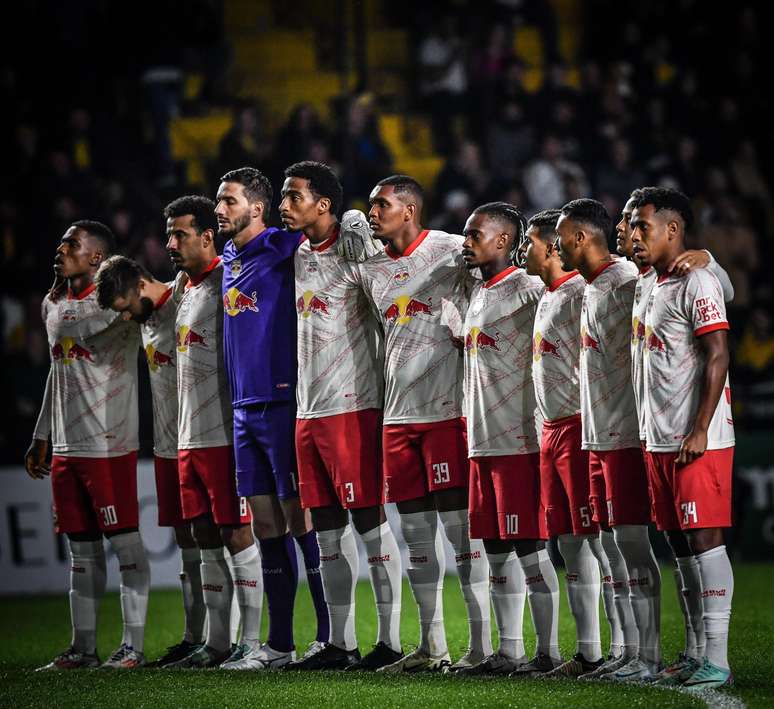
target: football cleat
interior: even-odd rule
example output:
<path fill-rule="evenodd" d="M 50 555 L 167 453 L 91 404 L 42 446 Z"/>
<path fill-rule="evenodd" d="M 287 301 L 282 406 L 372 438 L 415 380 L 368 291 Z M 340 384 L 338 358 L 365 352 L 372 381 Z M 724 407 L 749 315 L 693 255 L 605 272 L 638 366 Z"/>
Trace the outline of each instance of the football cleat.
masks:
<path fill-rule="evenodd" d="M 648 665 L 638 658 L 634 658 L 625 665 L 612 673 L 608 673 L 602 677 L 602 679 L 615 682 L 652 682 L 657 678 L 657 673 L 652 672 Z"/>
<path fill-rule="evenodd" d="M 305 659 L 321 651 L 326 645 L 326 643 L 318 640 L 313 640 L 308 646 L 306 650 L 300 659 Z"/>
<path fill-rule="evenodd" d="M 147 663 L 143 653 L 135 650 L 130 645 L 122 644 L 111 655 L 100 667 L 102 669 L 135 669 L 140 667 L 144 667 Z"/>
<path fill-rule="evenodd" d="M 662 686 L 678 686 L 683 684 L 701 666 L 699 661 L 682 653 L 681 652 L 676 661 L 663 669 L 656 677 L 655 684 Z"/>
<path fill-rule="evenodd" d="M 82 653 L 70 647 L 55 658 L 49 663 L 36 669 L 35 671 L 60 671 L 78 669 L 91 669 L 99 667 L 101 663 L 96 653 Z"/>
<path fill-rule="evenodd" d="M 577 678 L 583 675 L 591 673 L 603 665 L 604 661 L 601 657 L 598 661 L 590 661 L 585 658 L 582 653 L 578 652 L 569 660 L 559 665 L 542 676 L 550 678 Z"/>
<path fill-rule="evenodd" d="M 538 652 L 534 658 L 528 662 L 518 667 L 509 675 L 514 678 L 526 678 L 542 676 L 553 671 L 563 664 L 561 659 L 555 659 L 544 653 Z"/>
<path fill-rule="evenodd" d="M 699 693 L 707 690 L 733 686 L 734 682 L 730 669 L 724 669 L 710 662 L 707 657 L 704 657 L 701 664 L 698 668 L 682 685 L 683 689 L 693 693 Z"/>
<path fill-rule="evenodd" d="M 451 666 L 451 661 L 448 651 L 440 655 L 434 656 L 419 648 L 397 660 L 397 661 L 379 668 L 377 672 L 392 673 L 437 672 L 441 672 L 447 667 Z"/>
<path fill-rule="evenodd" d="M 597 665 L 596 669 L 577 676 L 581 680 L 597 680 L 604 679 L 603 675 L 616 671 L 628 663 L 633 658 L 622 654 L 614 657 L 610 656 Z"/>
<path fill-rule="evenodd" d="M 464 669 L 469 669 L 479 664 L 485 660 L 486 656 L 481 652 L 474 652 L 469 648 L 464 655 L 450 666 L 444 669 L 444 673 L 449 674 L 453 674 Z"/>
<path fill-rule="evenodd" d="M 198 647 L 187 656 L 175 662 L 166 665 L 166 668 L 183 669 L 210 669 L 218 667 L 229 658 L 232 653 L 232 648 L 221 651 L 216 650 L 206 645 L 203 645 Z"/>
<path fill-rule="evenodd" d="M 279 669 L 296 659 L 296 655 L 295 651 L 285 652 L 273 650 L 266 642 L 247 653 L 239 660 L 221 665 L 222 669 L 231 670 L 272 670 Z"/>
<path fill-rule="evenodd" d="M 527 663 L 526 656 L 516 659 L 511 658 L 503 654 L 498 651 L 490 655 L 480 662 L 470 667 L 459 669 L 455 674 L 466 677 L 490 675 L 490 676 L 507 675 L 515 671 L 518 667 Z"/>
<path fill-rule="evenodd" d="M 395 651 L 382 641 L 379 641 L 370 652 L 357 662 L 345 668 L 346 671 L 356 671 L 360 670 L 369 671 L 375 671 L 384 666 L 397 662 L 404 656 L 402 651 Z"/>
<path fill-rule="evenodd" d="M 330 644 L 325 644 L 323 648 L 310 656 L 284 665 L 283 669 L 288 670 L 299 670 L 303 671 L 316 670 L 345 670 L 361 660 L 360 650 L 356 649 L 349 651 Z"/>
<path fill-rule="evenodd" d="M 230 668 L 225 666 L 240 661 L 249 653 L 253 650 L 253 646 L 246 643 L 242 643 L 240 644 L 232 645 L 230 656 L 219 666 L 224 669 L 228 669 Z"/>
<path fill-rule="evenodd" d="M 167 648 L 163 655 L 155 660 L 147 664 L 146 667 L 153 668 L 161 668 L 178 661 L 187 656 L 200 647 L 201 643 L 193 643 L 182 639 L 181 642 Z"/>

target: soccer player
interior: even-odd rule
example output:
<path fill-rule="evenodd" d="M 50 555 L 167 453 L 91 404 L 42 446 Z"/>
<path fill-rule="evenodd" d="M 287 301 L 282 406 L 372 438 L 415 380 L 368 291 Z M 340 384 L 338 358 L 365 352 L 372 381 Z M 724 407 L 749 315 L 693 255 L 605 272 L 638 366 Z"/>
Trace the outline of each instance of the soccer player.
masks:
<path fill-rule="evenodd" d="M 660 571 L 652 552 L 648 536 L 650 509 L 647 476 L 639 443 L 637 414 L 631 377 L 630 326 L 637 268 L 624 260 L 614 260 L 607 247 L 610 219 L 604 206 L 595 200 L 580 199 L 569 202 L 562 208 L 556 229 L 562 266 L 567 271 L 578 270 L 586 281 L 581 312 L 580 388 L 583 448 L 589 451 L 590 499 L 594 521 L 600 524 L 602 545 L 611 564 L 615 600 L 623 628 L 624 650 L 620 659 L 607 666 L 604 677 L 620 681 L 652 679 L 662 668 L 658 635 L 660 607 Z M 590 671 L 601 673 L 602 667 Z"/>
<path fill-rule="evenodd" d="M 322 163 L 306 161 L 287 167 L 279 211 L 285 228 L 305 235 L 295 255 L 295 290 L 298 336 L 298 367 L 296 445 L 301 505 L 310 510 L 320 549 L 321 572 L 330 619 L 330 640 L 316 653 L 287 666 L 296 669 L 377 669 L 400 659 L 401 560 L 398 548 L 382 507 L 381 411 L 383 392 L 383 347 L 380 329 L 358 280 L 357 267 L 338 254 L 335 246 L 341 228 L 336 216 L 343 200 L 342 186 L 333 171 Z M 347 513 L 365 546 L 378 616 L 378 640 L 373 650 L 361 660 L 355 633 L 355 594 L 359 565 L 355 540 Z M 356 218 L 365 227 L 365 216 L 358 212 L 344 216 Z"/>
<path fill-rule="evenodd" d="M 51 354 L 51 367 L 41 410 L 25 462 L 27 473 L 35 479 L 51 476 L 56 531 L 67 535 L 72 561 L 69 598 L 73 633 L 71 646 L 41 670 L 57 670 L 99 667 L 96 640 L 98 606 L 106 588 L 106 564 L 103 535 L 107 538 L 118 559 L 121 576 L 122 642 L 102 667 L 129 669 L 144 666 L 143 644 L 150 575 L 145 549 L 139 533 L 136 467 L 138 441 L 137 380 L 136 364 L 140 328 L 113 312 L 100 309 L 93 280 L 99 266 L 113 251 L 114 239 L 109 227 L 96 221 L 74 222 L 64 233 L 54 259 L 55 286 L 41 303 Z M 53 451 L 50 467 L 46 463 L 50 435 Z"/>
<path fill-rule="evenodd" d="M 468 465 L 461 406 L 462 360 L 456 338 L 460 337 L 472 279 L 463 265 L 461 236 L 426 230 L 420 225 L 424 191 L 412 177 L 396 174 L 377 183 L 370 195 L 369 221 L 375 236 L 389 244 L 360 266 L 363 287 L 372 302 L 385 334 L 385 388 L 383 444 L 386 501 L 396 502 L 409 555 L 408 578 L 420 613 L 420 644 L 416 650 L 378 671 L 392 672 L 455 669 L 476 665 L 491 653 L 488 582 L 484 548 L 480 540 L 470 541 L 467 508 Z M 439 518 L 453 547 L 469 621 L 469 651 L 451 667 L 443 620 L 443 551 L 438 533 Z"/>
<path fill-rule="evenodd" d="M 734 584 L 732 569 L 724 546 L 722 528 L 731 526 L 731 477 L 735 443 L 728 376 L 727 320 L 721 283 L 708 269 L 694 269 L 689 259 L 686 275 L 680 279 L 672 269 L 675 260 L 685 253 L 685 234 L 694 221 L 688 198 L 674 189 L 644 187 L 634 201 L 631 223 L 635 257 L 655 270 L 657 277 L 646 306 L 643 372 L 646 439 L 656 524 L 666 532 L 677 558 L 686 559 L 683 535 L 698 566 L 706 643 L 701 660 L 687 679 L 688 667 L 674 676 L 673 681 L 692 691 L 732 685 L 733 681 L 727 657 L 728 632 Z"/>
<path fill-rule="evenodd" d="M 201 556 L 192 535 L 190 525 L 183 518 L 181 505 L 177 458 L 177 441 L 178 411 L 175 326 L 176 300 L 173 296 L 173 284 L 157 281 L 143 266 L 124 256 L 114 255 L 103 262 L 95 277 L 97 300 L 100 306 L 123 314 L 141 325 L 142 346 L 147 358 L 153 406 L 154 461 L 159 527 L 173 527 L 176 542 L 181 552 L 181 580 L 185 622 L 184 639 L 167 650 L 162 657 L 153 662 L 150 666 L 160 667 L 182 659 L 195 650 L 203 641 L 205 610 L 200 570 Z"/>
<path fill-rule="evenodd" d="M 580 320 L 585 281 L 577 271 L 565 272 L 554 244 L 556 224 L 561 212 L 554 209 L 538 213 L 529 220 L 525 237 L 519 251 L 528 274 L 539 276 L 545 285 L 534 322 L 532 345 L 533 378 L 538 407 L 543 423 L 540 451 L 541 493 L 548 535 L 557 537 L 558 548 L 565 562 L 568 600 L 576 625 L 576 651 L 574 657 L 557 670 L 557 675 L 570 676 L 592 671 L 602 665 L 599 619 L 600 566 L 604 583 L 603 605 L 611 627 L 611 657 L 621 653 L 621 629 L 614 602 L 610 567 L 599 540 L 599 525 L 591 519 L 589 500 L 588 451 L 582 449 L 579 377 L 580 342 Z"/>
<path fill-rule="evenodd" d="M 201 551 L 201 578 L 208 623 L 206 642 L 186 657 L 169 666 L 183 668 L 238 667 L 242 657 L 258 648 L 262 605 L 261 564 L 250 526 L 245 502 L 239 499 L 236 490 L 230 395 L 224 363 L 222 283 L 224 267 L 216 253 L 214 203 L 205 197 L 185 196 L 172 201 L 165 209 L 168 252 L 176 268 L 188 277 L 177 305 L 175 322 L 178 407 L 178 460 L 183 518 L 191 523 L 194 538 Z M 242 623 L 241 644 L 231 652 L 231 605 L 235 596 L 240 608 Z M 224 557 L 224 545 L 231 556 L 231 565 Z"/>
<path fill-rule="evenodd" d="M 247 167 L 228 172 L 221 178 L 215 211 L 219 236 L 228 239 L 223 252 L 224 275 L 219 300 L 224 309 L 223 340 L 234 415 L 234 439 L 238 493 L 247 498 L 252 512 L 254 533 L 259 541 L 269 613 L 269 640 L 244 657 L 234 669 L 276 669 L 296 659 L 293 637 L 293 610 L 298 578 L 294 538 L 301 548 L 317 619 L 316 642 L 309 649 L 313 652 L 329 639 L 328 611 L 319 572 L 320 550 L 308 515 L 299 504 L 294 440 L 296 408 L 295 395 L 297 377 L 294 257 L 301 235 L 266 227 L 272 196 L 272 186 L 259 170 Z"/>
<path fill-rule="evenodd" d="M 558 641 L 559 586 L 556 572 L 545 548 L 545 520 L 540 498 L 540 461 L 535 416 L 536 405 L 532 374 L 532 329 L 537 305 L 544 289 L 542 281 L 514 265 L 511 257 L 524 236 L 525 220 L 514 205 L 498 201 L 477 207 L 466 221 L 462 254 L 468 270 L 480 269 L 483 280 L 473 288 L 464 323 L 464 379 L 470 471 L 469 500 L 470 537 L 483 540 L 489 562 L 492 599 L 500 637 L 500 650 L 460 674 L 512 674 L 517 677 L 535 676 L 549 672 L 561 663 Z M 525 584 L 537 637 L 536 656 L 527 663 L 523 642 L 522 625 Z"/>

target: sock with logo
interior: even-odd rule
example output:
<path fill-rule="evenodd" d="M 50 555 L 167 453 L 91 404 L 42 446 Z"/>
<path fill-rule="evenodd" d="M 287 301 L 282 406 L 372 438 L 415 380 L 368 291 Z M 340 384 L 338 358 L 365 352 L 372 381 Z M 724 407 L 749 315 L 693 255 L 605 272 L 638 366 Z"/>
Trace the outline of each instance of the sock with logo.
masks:
<path fill-rule="evenodd" d="M 600 537 L 588 539 L 589 548 L 597 561 L 601 577 L 601 585 L 604 611 L 610 630 L 610 636 L 609 657 L 618 658 L 623 652 L 623 632 L 614 597 L 612 573 L 609 561 L 603 549 Z"/>
<path fill-rule="evenodd" d="M 729 628 L 734 587 L 733 571 L 724 544 L 695 556 L 699 565 L 702 588 L 704 629 L 706 638 L 705 655 L 712 664 L 725 669 L 729 668 L 727 652 Z"/>
<path fill-rule="evenodd" d="M 77 652 L 93 655 L 96 651 L 96 633 L 99 604 L 104 595 L 106 583 L 106 558 L 102 539 L 94 541 L 76 541 L 68 539 L 71 558 L 71 568 L 69 597 L 72 627 L 72 646 Z"/>
<path fill-rule="evenodd" d="M 269 626 L 268 645 L 276 651 L 287 652 L 294 650 L 293 631 L 293 612 L 298 580 L 298 570 L 295 544 L 291 535 L 285 534 L 279 537 L 259 539 L 263 570 L 264 587 L 268 604 Z"/>
<path fill-rule="evenodd" d="M 355 594 L 359 565 L 357 548 L 351 527 L 348 525 L 340 528 L 317 532 L 320 554 L 320 568 L 330 620 L 330 637 L 328 641 L 336 647 L 351 651 L 357 648 L 355 625 Z"/>
<path fill-rule="evenodd" d="M 514 661 L 526 659 L 523 635 L 523 620 L 526 591 L 524 574 L 515 551 L 504 553 L 487 553 L 490 568 L 491 598 L 499 634 L 499 653 Z"/>
<path fill-rule="evenodd" d="M 518 558 L 524 573 L 528 600 L 537 638 L 537 652 L 541 652 L 557 660 L 560 659 L 558 640 L 559 592 L 559 582 L 552 562 L 546 549 L 542 549 Z"/>
<path fill-rule="evenodd" d="M 230 569 L 226 560 L 223 546 L 209 549 L 201 549 L 201 576 L 204 602 L 207 610 L 207 632 L 206 645 L 216 651 L 222 652 L 228 649 L 231 643 L 230 631 L 231 619 L 231 611 L 234 592 L 233 582 Z"/>
<path fill-rule="evenodd" d="M 316 534 L 313 530 L 295 538 L 301 550 L 305 567 L 308 587 L 313 601 L 317 622 L 316 640 L 320 642 L 327 642 L 330 634 L 328 607 L 326 602 L 322 579 L 320 573 L 320 551 Z"/>
<path fill-rule="evenodd" d="M 254 543 L 231 557 L 231 566 L 236 600 L 241 616 L 241 642 L 253 648 L 259 644 L 263 595 L 263 585 L 262 572 L 259 552 Z"/>
<path fill-rule="evenodd" d="M 400 552 L 394 535 L 388 522 L 386 522 L 360 535 L 366 551 L 370 578 L 376 605 L 378 621 L 377 642 L 382 642 L 397 652 L 401 652 L 400 633 L 400 623 L 402 584 L 402 570 Z"/>
<path fill-rule="evenodd" d="M 130 646 L 138 652 L 143 652 L 144 644 L 144 635 L 150 585 L 150 569 L 145 549 L 139 532 L 129 532 L 110 536 L 109 540 L 118 560 L 121 578 L 120 597 L 123 621 L 123 636 L 122 643 Z"/>
<path fill-rule="evenodd" d="M 190 548 L 181 548 L 181 569 L 180 578 L 184 608 L 185 622 L 184 639 L 190 643 L 199 643 L 203 641 L 204 625 L 206 614 L 206 609 L 204 603 L 200 568 L 201 564 L 201 553 L 197 546 Z"/>
<path fill-rule="evenodd" d="M 600 539 L 606 556 L 609 562 L 612 576 L 614 602 L 621 625 L 623 637 L 623 655 L 628 658 L 638 657 L 639 637 L 637 626 L 635 621 L 629 593 L 628 580 L 628 571 L 624 560 L 618 547 L 615 542 L 613 532 L 600 531 Z"/>
<path fill-rule="evenodd" d="M 677 570 L 679 575 L 678 586 L 681 600 L 684 605 L 684 614 L 686 618 L 686 645 L 685 654 L 699 661 L 705 654 L 706 644 L 703 615 L 702 581 L 699 569 L 699 563 L 696 556 L 676 557 Z"/>

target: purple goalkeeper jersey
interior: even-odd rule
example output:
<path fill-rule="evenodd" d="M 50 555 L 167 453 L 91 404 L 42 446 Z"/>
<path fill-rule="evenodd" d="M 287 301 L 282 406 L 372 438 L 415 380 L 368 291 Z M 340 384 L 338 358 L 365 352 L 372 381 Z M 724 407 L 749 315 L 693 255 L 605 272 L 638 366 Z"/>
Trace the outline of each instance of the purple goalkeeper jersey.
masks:
<path fill-rule="evenodd" d="M 268 228 L 238 250 L 231 240 L 225 246 L 222 257 L 223 264 L 224 342 L 225 363 L 231 389 L 233 407 L 239 407 L 261 402 L 294 400 L 297 377 L 294 255 L 302 235 L 273 228 Z"/>

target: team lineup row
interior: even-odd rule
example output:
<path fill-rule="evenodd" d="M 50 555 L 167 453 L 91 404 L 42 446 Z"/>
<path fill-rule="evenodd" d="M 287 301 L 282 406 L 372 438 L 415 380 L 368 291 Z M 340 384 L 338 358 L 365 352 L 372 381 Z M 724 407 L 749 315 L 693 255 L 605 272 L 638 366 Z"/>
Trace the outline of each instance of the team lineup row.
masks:
<path fill-rule="evenodd" d="M 55 255 L 55 283 L 42 305 L 52 358 L 43 406 L 25 462 L 30 476 L 51 476 L 57 531 L 67 534 L 71 555 L 72 645 L 44 669 L 96 668 L 96 616 L 105 587 L 104 534 L 119 557 L 124 634 L 121 645 L 102 666 L 128 668 L 146 665 L 143 646 L 150 573 L 138 527 L 136 483 L 137 419 L 136 351 L 141 344 L 147 356 L 154 409 L 154 454 L 160 525 L 173 527 L 181 552 L 185 637 L 151 665 L 234 669 L 356 669 L 389 672 L 443 671 L 465 675 L 557 676 L 670 684 L 698 690 L 731 684 L 727 653 L 733 577 L 721 530 L 731 524 L 731 473 L 734 439 L 729 397 L 726 303 L 734 294 L 726 274 L 707 251 L 686 251 L 685 234 L 693 222 L 690 201 L 675 189 L 643 188 L 631 193 L 617 227 L 619 258 L 608 251 L 611 220 L 602 203 L 583 198 L 525 220 L 516 205 L 491 202 L 472 211 L 461 236 L 422 229 L 423 188 L 409 176 L 394 174 L 373 187 L 368 216 L 354 210 L 337 219 L 344 196 L 337 176 L 324 164 L 303 161 L 287 168 L 279 207 L 284 229 L 265 227 L 274 191 L 259 170 L 243 167 L 223 175 L 215 200 L 183 196 L 166 207 L 167 249 L 179 275 L 173 283 L 160 282 L 133 260 L 114 254 L 110 230 L 99 222 L 77 221 L 67 230 Z M 684 653 L 664 668 L 660 648 L 660 573 L 647 536 L 651 520 L 665 533 L 672 550 L 686 637 Z M 452 545 L 469 622 L 469 651 L 452 664 L 443 624 L 441 528 Z M 396 503 L 408 555 L 407 576 L 419 611 L 420 644 L 404 655 L 399 634 L 402 568 L 398 546 L 384 514 L 383 503 Z M 354 593 L 359 564 L 354 532 L 365 546 L 378 617 L 377 643 L 361 658 L 355 633 Z M 316 642 L 297 660 L 292 625 L 299 545 L 317 617 Z M 557 536 L 577 635 L 575 656 L 562 662 L 558 644 L 559 581 L 544 543 Z M 536 655 L 527 659 L 521 630 L 526 599 L 538 639 Z M 600 641 L 599 594 L 611 632 L 611 648 L 603 654 Z M 270 629 L 264 643 L 259 636 L 264 591 Z M 492 651 L 489 603 L 497 621 L 499 648 Z M 218 257 L 215 236 L 228 240 Z"/>

